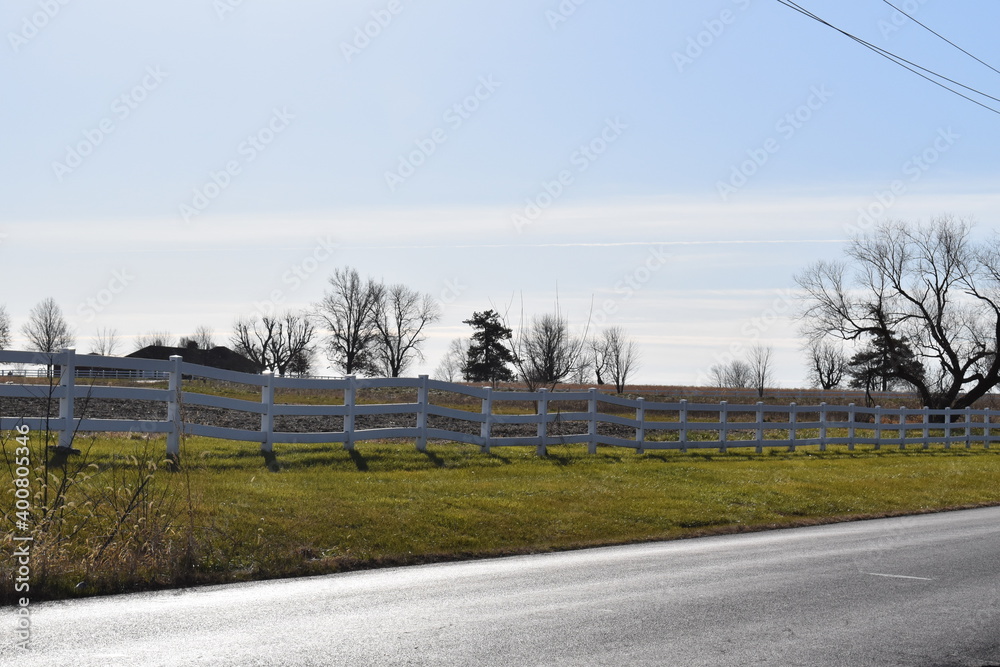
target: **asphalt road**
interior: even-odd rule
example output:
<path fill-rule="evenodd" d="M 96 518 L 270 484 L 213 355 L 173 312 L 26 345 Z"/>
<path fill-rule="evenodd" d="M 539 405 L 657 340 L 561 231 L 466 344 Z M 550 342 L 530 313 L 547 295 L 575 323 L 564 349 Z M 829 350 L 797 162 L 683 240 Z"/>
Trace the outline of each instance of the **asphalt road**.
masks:
<path fill-rule="evenodd" d="M 2 665 L 455 665 L 548 665 L 847 665 L 967 666 L 1000 665 L 1000 507 L 976 510 L 721 537 L 366 572 L 33 606 L 32 650 L 24 655 L 13 650 L 13 622 L 8 608 L 0 660 Z"/>

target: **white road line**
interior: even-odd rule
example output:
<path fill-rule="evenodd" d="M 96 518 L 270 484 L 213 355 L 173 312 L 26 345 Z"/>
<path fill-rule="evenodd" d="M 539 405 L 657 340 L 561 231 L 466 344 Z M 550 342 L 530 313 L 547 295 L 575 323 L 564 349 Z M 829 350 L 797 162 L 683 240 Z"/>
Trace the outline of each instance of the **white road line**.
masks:
<path fill-rule="evenodd" d="M 864 572 L 861 574 L 867 574 L 871 576 L 876 576 L 892 578 L 910 579 L 915 580 L 929 581 L 933 581 L 933 578 L 928 578 L 912 576 L 900 575 L 889 574 L 875 573 Z"/>

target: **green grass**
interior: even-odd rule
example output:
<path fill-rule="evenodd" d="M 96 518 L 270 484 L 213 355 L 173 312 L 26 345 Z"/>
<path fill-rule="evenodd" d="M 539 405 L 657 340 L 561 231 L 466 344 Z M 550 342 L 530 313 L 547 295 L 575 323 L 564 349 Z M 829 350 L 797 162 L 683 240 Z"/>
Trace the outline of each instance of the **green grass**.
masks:
<path fill-rule="evenodd" d="M 550 447 L 548 457 L 535 457 L 534 448 L 496 449 L 488 455 L 471 446 L 431 443 L 428 453 L 418 453 L 411 443 L 361 443 L 353 454 L 335 445 L 276 445 L 280 472 L 268 472 L 255 445 L 189 437 L 182 452 L 183 472 L 155 471 L 158 488 L 167 489 L 173 502 L 163 507 L 157 539 L 167 553 L 190 560 L 168 577 L 144 566 L 132 567 L 133 574 L 112 576 L 78 566 L 82 554 L 71 550 L 46 573 L 45 586 L 35 597 L 62 597 L 196 583 L 209 583 L 321 573 L 384 565 L 543 551 L 750 530 L 1000 503 L 1000 449 L 906 450 L 832 447 L 823 454 L 811 446 L 792 453 L 774 449 L 757 456 L 749 447 L 723 454 L 713 451 L 635 453 L 601 446 L 597 455 L 588 455 L 584 446 Z M 72 493 L 99 486 L 132 465 L 122 454 L 146 446 L 162 457 L 164 441 L 103 437 L 75 444 L 86 452 L 97 473 Z M 109 520 L 93 519 L 87 527 L 100 542 Z M 9 471 L 0 467 L 0 488 L 12 489 Z M 5 571 L 4 599 L 9 597 L 10 575 Z M 128 570 L 115 561 L 102 566 Z M 12 491 L 7 491 L 4 504 L 12 505 Z M 130 563 L 140 557 L 121 556 Z"/>

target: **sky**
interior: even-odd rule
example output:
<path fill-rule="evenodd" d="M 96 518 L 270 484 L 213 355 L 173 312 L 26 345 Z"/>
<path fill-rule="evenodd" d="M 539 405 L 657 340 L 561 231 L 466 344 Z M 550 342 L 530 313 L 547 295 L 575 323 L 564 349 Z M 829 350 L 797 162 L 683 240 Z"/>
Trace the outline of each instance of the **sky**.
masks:
<path fill-rule="evenodd" d="M 91 0 L 7 0 L 0 8 L 0 123 L 0 270 L 4 279 L 0 299 L 13 319 L 16 350 L 27 345 L 19 331 L 34 303 L 53 296 L 75 330 L 77 350 L 87 353 L 98 328 L 116 328 L 127 353 L 134 337 L 153 330 L 188 336 L 205 324 L 226 344 L 236 317 L 311 306 L 321 300 L 334 269 L 347 266 L 388 283 L 404 283 L 436 298 L 442 311 L 411 374 L 432 373 L 452 339 L 471 333 L 462 320 L 492 307 L 514 324 L 560 307 L 577 335 L 622 325 L 637 342 L 643 355 L 637 383 L 705 384 L 709 366 L 741 356 L 756 342 L 774 347 L 776 386 L 806 385 L 794 275 L 815 261 L 841 259 L 847 239 L 888 218 L 918 223 L 944 214 L 976 220 L 977 235 L 991 235 L 1000 221 L 1000 115 L 934 85 L 774 0 L 651 1 L 511 0 L 501 3 L 438 1 Z M 1000 76 L 922 28 L 917 20 L 999 69 L 1000 3 L 968 0 L 897 0 L 914 22 L 881 0 L 836 3 L 810 0 L 801 5 L 868 42 L 1000 98 Z"/>

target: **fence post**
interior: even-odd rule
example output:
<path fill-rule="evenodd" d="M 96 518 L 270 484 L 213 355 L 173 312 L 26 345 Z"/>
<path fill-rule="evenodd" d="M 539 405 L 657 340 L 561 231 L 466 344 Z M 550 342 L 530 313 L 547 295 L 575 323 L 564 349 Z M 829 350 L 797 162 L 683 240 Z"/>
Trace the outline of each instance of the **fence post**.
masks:
<path fill-rule="evenodd" d="M 547 456 L 547 451 L 546 442 L 548 409 L 547 405 L 548 401 L 548 388 L 540 388 L 538 391 L 539 398 L 537 402 L 537 413 L 540 417 L 537 430 L 537 435 L 540 441 L 536 449 L 536 456 Z"/>
<path fill-rule="evenodd" d="M 983 421 L 984 425 L 983 429 L 984 439 L 984 448 L 988 450 L 990 447 L 992 435 L 990 426 L 991 418 L 990 410 L 987 408 L 984 412 Z"/>
<path fill-rule="evenodd" d="M 480 446 L 482 453 L 490 453 L 491 428 L 492 420 L 492 387 L 485 387 L 485 395 L 482 402 L 481 414 L 485 415 L 484 421 L 481 425 L 481 438 L 482 442 Z"/>
<path fill-rule="evenodd" d="M 849 421 L 848 436 L 849 440 L 848 445 L 849 452 L 855 450 L 855 437 L 856 433 L 855 428 L 855 424 L 856 416 L 854 403 L 850 403 L 848 407 L 848 423 Z"/>
<path fill-rule="evenodd" d="M 966 449 L 971 448 L 971 407 L 965 407 L 965 441 Z"/>
<path fill-rule="evenodd" d="M 264 382 L 262 386 L 262 396 L 261 401 L 264 406 L 265 412 L 261 414 L 261 429 L 263 438 L 262 447 L 262 452 L 269 453 L 273 452 L 274 408 L 274 372 L 269 370 L 262 373 Z"/>
<path fill-rule="evenodd" d="M 881 433 L 882 413 L 882 409 L 880 405 L 875 406 L 874 433 L 875 443 L 874 450 L 879 451 L 881 447 Z"/>
<path fill-rule="evenodd" d="M 59 402 L 59 414 L 60 428 L 58 442 L 58 447 L 66 449 L 70 449 L 74 438 L 74 401 L 75 379 L 75 348 L 66 348 L 61 351 L 65 360 L 61 367 L 61 373 L 59 383 L 62 392 Z"/>
<path fill-rule="evenodd" d="M 720 423 L 719 437 L 720 445 L 719 449 L 720 453 L 727 453 L 727 446 L 726 446 L 728 434 L 728 405 L 727 401 L 720 401 L 719 421 Z"/>
<path fill-rule="evenodd" d="M 588 450 L 588 454 L 596 454 L 598 441 L 597 436 L 597 389 L 593 387 L 589 389 L 588 408 L 589 417 L 588 434 L 589 435 Z"/>
<path fill-rule="evenodd" d="M 951 444 L 950 440 L 951 436 L 951 408 L 946 406 L 945 411 L 945 425 L 944 429 L 945 449 L 950 449 Z"/>
<path fill-rule="evenodd" d="M 923 449 L 928 449 L 930 444 L 929 439 L 929 410 L 927 406 L 923 406 Z"/>
<path fill-rule="evenodd" d="M 419 375 L 420 382 L 417 400 L 418 404 L 417 423 L 418 435 L 416 443 L 417 450 L 421 452 L 426 452 L 427 448 L 427 415 L 428 393 L 428 375 Z"/>
<path fill-rule="evenodd" d="M 796 438 L 797 408 L 796 403 L 792 402 L 789 407 L 789 438 L 790 442 L 789 447 L 789 452 L 796 452 Z"/>
<path fill-rule="evenodd" d="M 182 429 L 181 415 L 182 383 L 181 363 L 183 358 L 179 355 L 171 355 L 169 359 L 170 363 L 170 370 L 168 374 L 168 384 L 169 398 L 167 408 L 167 420 L 172 424 L 167 440 L 167 457 L 176 464 L 179 460 L 180 440 Z"/>
<path fill-rule="evenodd" d="M 820 429 L 820 452 L 826 451 L 827 445 L 827 402 L 821 402 L 820 407 L 820 420 L 821 424 Z"/>
<path fill-rule="evenodd" d="M 905 408 L 900 407 L 899 410 L 900 410 L 899 421 L 900 426 L 899 433 L 900 444 L 899 446 L 900 450 L 904 450 L 906 446 L 905 444 L 906 434 L 906 419 Z"/>
<path fill-rule="evenodd" d="M 757 411 L 756 415 L 757 427 L 756 440 L 757 438 L 756 453 L 760 454 L 763 452 L 764 432 L 764 405 L 763 401 L 757 401 Z"/>
<path fill-rule="evenodd" d="M 354 442 L 355 418 L 354 412 L 356 400 L 356 379 L 354 375 L 349 375 L 345 378 L 348 383 L 344 390 L 344 405 L 345 409 L 344 422 L 344 449 L 348 451 L 353 451 L 355 447 Z"/>
<path fill-rule="evenodd" d="M 687 449 L 687 400 L 685 399 L 680 400 L 679 421 L 679 442 L 681 452 L 686 453 Z"/>
<path fill-rule="evenodd" d="M 637 397 L 636 420 L 640 423 L 636 429 L 637 454 L 644 454 L 645 452 L 644 446 L 645 436 L 645 415 L 644 398 Z"/>

